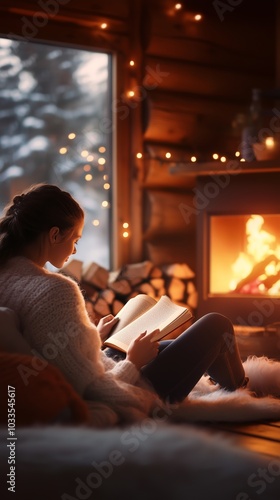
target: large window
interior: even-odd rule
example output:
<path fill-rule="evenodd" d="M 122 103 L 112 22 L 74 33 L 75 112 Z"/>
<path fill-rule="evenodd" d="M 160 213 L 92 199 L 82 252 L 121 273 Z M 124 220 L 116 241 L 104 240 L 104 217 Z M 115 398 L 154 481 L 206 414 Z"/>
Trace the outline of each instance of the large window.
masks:
<path fill-rule="evenodd" d="M 112 176 L 111 129 L 108 125 L 111 121 L 111 56 L 105 53 L 89 51 L 31 42 L 21 42 L 0 38 L 0 211 L 11 200 L 14 195 L 33 184 L 40 182 L 53 183 L 70 192 L 82 206 L 86 215 L 84 234 L 75 257 L 85 262 L 94 261 L 105 267 L 110 267 L 111 180 Z"/>

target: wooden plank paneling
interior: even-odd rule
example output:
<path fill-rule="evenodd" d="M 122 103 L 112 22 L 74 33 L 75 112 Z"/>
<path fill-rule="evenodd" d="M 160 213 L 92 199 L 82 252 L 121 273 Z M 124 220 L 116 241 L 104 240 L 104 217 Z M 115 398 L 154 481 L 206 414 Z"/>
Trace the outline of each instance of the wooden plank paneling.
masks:
<path fill-rule="evenodd" d="M 48 5 L 48 2 L 41 1 L 41 3 L 36 0 L 13 0 L 13 2 L 1 2 L 0 11 L 19 12 L 22 10 L 31 11 L 34 13 L 45 12 L 52 18 L 59 13 L 67 15 L 68 14 L 74 21 L 80 18 L 89 19 L 96 16 L 104 16 L 111 19 L 120 19 L 127 21 L 129 17 L 130 5 L 130 0 L 124 0 L 117 2 L 114 0 L 99 1 L 93 0 L 81 0 L 74 2 L 71 0 L 57 1 L 55 5 Z"/>
<path fill-rule="evenodd" d="M 238 145 L 241 141 L 241 127 L 237 122 L 237 114 L 240 123 L 242 115 L 244 122 L 247 111 L 247 103 L 240 102 L 240 104 L 223 99 L 212 98 L 208 96 L 199 96 L 198 94 L 178 93 L 155 90 L 150 93 L 150 113 L 148 125 L 145 135 L 145 141 L 155 141 L 166 143 L 183 144 L 187 150 L 195 154 L 206 149 L 214 151 L 222 149 L 223 155 L 230 151 L 234 153 Z M 215 121 L 212 120 L 215 115 Z"/>
<path fill-rule="evenodd" d="M 163 189 L 166 193 L 166 188 L 172 189 L 184 189 L 188 190 L 194 187 L 196 174 L 191 175 L 189 176 L 177 174 L 172 175 L 171 169 L 172 165 L 176 166 L 176 162 L 173 163 L 172 161 L 169 162 L 162 159 L 151 158 L 146 160 L 146 171 L 145 180 L 142 186 L 148 189 L 156 188 Z"/>
<path fill-rule="evenodd" d="M 273 67 L 275 52 L 276 21 L 275 16 L 275 0 L 267 0 L 265 6 L 260 2 L 252 0 L 240 1 L 236 6 L 228 2 L 215 2 L 220 4 L 220 9 L 212 2 L 193 0 L 183 3 L 183 9 L 175 11 L 175 2 L 151 2 L 157 10 L 153 17 L 153 31 L 154 37 L 161 37 L 162 46 L 166 45 L 164 38 L 172 41 L 177 38 L 181 41 L 188 39 L 206 43 L 210 49 L 208 63 L 214 64 L 211 58 L 219 48 L 224 48 L 226 52 L 222 66 L 231 64 L 231 56 L 234 64 L 234 54 L 238 55 L 241 59 L 245 58 L 261 62 L 267 57 Z M 195 22 L 192 16 L 197 12 L 201 13 L 203 17 L 201 21 Z M 200 61 L 199 54 L 195 53 L 195 60 Z M 223 19 L 218 15 L 224 10 Z M 184 59 L 188 59 L 188 53 L 185 53 Z M 153 45 L 151 40 L 151 51 Z"/>
<path fill-rule="evenodd" d="M 241 70 L 239 71 L 202 65 L 187 61 L 182 62 L 177 60 L 147 56 L 146 61 L 146 75 L 144 79 L 144 85 L 161 90 L 167 90 L 175 92 L 184 92 L 220 98 L 235 99 L 243 99 L 247 97 L 249 103 L 252 88 L 271 88 L 272 80 L 269 76 L 263 75 L 252 75 Z"/>
<path fill-rule="evenodd" d="M 233 155 L 241 141 L 241 137 L 235 135 L 231 125 L 233 121 L 234 117 L 230 116 L 219 119 L 214 122 L 210 115 L 203 115 L 203 111 L 199 114 L 183 111 L 185 110 L 177 111 L 170 109 L 165 109 L 151 108 L 150 119 L 149 125 L 145 133 L 145 140 L 149 142 L 158 142 L 177 145 L 180 144 L 184 145 L 187 151 L 198 156 L 201 160 L 201 153 L 207 151 L 211 154 L 218 151 L 221 155 L 231 153 Z"/>
<path fill-rule="evenodd" d="M 56 16 L 43 26 L 37 27 L 32 18 L 32 14 L 28 17 L 19 13 L 0 12 L 1 19 L 0 24 L 0 32 L 2 36 L 6 36 L 17 39 L 20 41 L 42 41 L 65 44 L 71 46 L 95 48 L 110 51 L 115 51 L 116 47 L 120 50 L 124 52 L 127 45 L 126 34 L 126 27 L 119 22 L 115 21 L 106 32 L 99 27 L 100 23 L 97 19 L 92 21 L 76 20 L 63 16 Z"/>
<path fill-rule="evenodd" d="M 145 139 L 148 141 L 160 141 L 163 143 L 182 143 L 191 151 L 196 147 L 199 141 L 199 137 L 197 135 L 198 125 L 198 120 L 196 116 L 182 112 L 175 113 L 170 110 L 152 109 L 150 122 L 145 134 Z M 200 137 L 202 139 L 203 133 Z"/>
<path fill-rule="evenodd" d="M 87 46 L 112 51 L 125 51 L 125 39 L 129 32 L 129 26 L 130 6 L 128 0 L 122 0 L 120 8 L 117 8 L 116 3 L 109 0 L 105 2 L 92 2 L 85 0 L 78 2 L 67 2 L 63 5 L 58 2 L 48 7 L 47 2 L 39 3 L 33 0 L 28 0 L 24 3 L 19 0 L 15 0 L 12 4 L 0 4 L 0 31 L 2 35 L 29 41 L 49 41 L 81 46 Z M 101 29 L 101 23 L 107 22 L 107 29 Z"/>
<path fill-rule="evenodd" d="M 218 98 L 217 96 L 203 95 L 196 93 L 181 92 L 163 91 L 157 88 L 149 94 L 152 108 L 166 109 L 175 112 L 183 112 L 198 115 L 204 115 L 212 117 L 214 116 L 225 123 L 236 114 L 237 108 L 239 112 L 248 112 L 248 101 L 246 96 L 239 99 L 227 98 Z"/>
<path fill-rule="evenodd" d="M 194 194 L 185 192 L 185 191 L 178 192 L 178 190 L 165 192 L 160 190 L 148 190 L 147 194 L 146 209 L 146 229 L 144 235 L 145 240 L 154 240 L 165 237 L 170 238 L 174 236 L 186 235 L 194 232 L 195 227 L 194 222 L 191 224 L 187 224 L 180 209 L 182 204 L 187 204 L 191 205 L 193 202 Z"/>
<path fill-rule="evenodd" d="M 248 5 L 230 9 L 230 13 L 222 23 L 213 6 L 204 2 L 187 2 L 181 11 L 175 12 L 173 3 L 151 3 L 152 19 L 152 36 L 146 52 L 146 76 L 143 82 L 154 89 L 148 93 L 151 102 L 150 119 L 145 135 L 145 141 L 182 145 L 202 160 L 210 159 L 202 153 L 207 151 L 211 154 L 216 151 L 227 156 L 234 153 L 239 148 L 241 141 L 242 124 L 237 125 L 237 115 L 248 113 L 252 89 L 256 87 L 265 89 L 274 87 L 275 63 L 275 20 L 273 8 L 267 6 L 265 20 L 262 15 L 262 9 L 254 4 L 254 10 Z M 204 16 L 202 21 L 197 23 L 192 20 L 190 12 L 201 11 Z M 153 11 L 157 5 L 157 16 Z"/>
<path fill-rule="evenodd" d="M 228 40 L 238 40 L 240 37 L 223 37 L 224 43 L 212 41 L 206 38 L 198 39 L 194 39 L 186 36 L 168 37 L 168 43 L 166 43 L 166 34 L 159 35 L 153 34 L 147 53 L 151 56 L 161 58 L 165 57 L 173 59 L 198 63 L 202 65 L 209 65 L 225 69 L 237 70 L 238 71 L 243 70 L 253 75 L 269 74 L 273 79 L 274 75 L 274 53 L 273 38 L 271 34 L 265 38 L 265 46 L 262 51 L 258 52 L 252 50 L 249 54 L 247 45 L 240 47 L 228 46 Z"/>

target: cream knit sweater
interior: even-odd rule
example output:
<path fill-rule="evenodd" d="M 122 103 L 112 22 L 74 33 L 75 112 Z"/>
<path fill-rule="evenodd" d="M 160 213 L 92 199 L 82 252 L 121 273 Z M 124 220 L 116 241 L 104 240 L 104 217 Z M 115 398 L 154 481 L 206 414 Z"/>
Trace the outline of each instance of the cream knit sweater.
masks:
<path fill-rule="evenodd" d="M 19 317 L 22 334 L 31 347 L 33 352 L 40 355 L 59 368 L 78 393 L 84 396 L 87 389 L 87 398 L 107 404 L 125 421 L 137 419 L 149 414 L 156 403 L 156 397 L 154 393 L 147 389 L 141 376 L 135 366 L 130 362 L 126 360 L 117 363 L 108 357 L 101 349 L 101 341 L 100 336 L 95 326 L 90 320 L 85 305 L 84 299 L 79 287 L 71 278 L 41 268 L 25 257 L 16 257 L 9 260 L 0 270 L 0 305 L 14 310 Z"/>

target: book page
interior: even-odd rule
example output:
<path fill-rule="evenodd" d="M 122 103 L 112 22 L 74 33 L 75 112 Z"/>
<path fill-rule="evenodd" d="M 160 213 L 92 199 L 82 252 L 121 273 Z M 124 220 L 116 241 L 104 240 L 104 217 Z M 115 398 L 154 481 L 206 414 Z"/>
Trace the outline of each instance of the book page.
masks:
<path fill-rule="evenodd" d="M 152 340 L 157 340 L 171 331 L 177 326 L 187 321 L 192 316 L 189 310 L 185 307 L 175 304 L 166 296 L 162 296 L 158 302 L 143 315 L 139 317 L 123 329 L 112 335 L 105 344 L 109 345 L 113 345 L 114 342 L 121 341 L 117 344 L 114 344 L 124 350 L 124 346 L 128 346 L 133 339 L 143 332 L 151 333 L 154 329 L 159 329 L 162 331 Z"/>
<path fill-rule="evenodd" d="M 149 330 L 147 327 L 148 332 L 158 328 L 160 329 L 160 333 L 154 337 L 154 340 L 158 340 L 181 324 L 186 322 L 189 319 L 191 319 L 192 315 L 188 308 L 174 303 L 169 298 L 168 296 L 162 296 L 158 304 L 159 307 L 153 308 L 154 316 L 154 323 L 150 326 L 153 327 Z M 157 322 L 157 326 L 153 325 Z"/>
<path fill-rule="evenodd" d="M 133 321 L 143 314 L 148 310 L 155 305 L 157 301 L 153 298 L 145 294 L 139 294 L 128 301 L 121 309 L 116 316 L 119 320 L 115 327 L 112 331 L 111 336 L 124 328 Z"/>

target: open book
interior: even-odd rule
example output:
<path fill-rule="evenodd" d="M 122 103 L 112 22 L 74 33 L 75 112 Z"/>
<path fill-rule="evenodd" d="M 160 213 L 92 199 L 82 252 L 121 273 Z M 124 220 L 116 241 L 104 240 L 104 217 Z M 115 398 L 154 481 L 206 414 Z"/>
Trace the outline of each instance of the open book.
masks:
<path fill-rule="evenodd" d="M 159 331 L 152 338 L 153 341 L 160 340 L 174 330 L 188 321 L 193 317 L 191 312 L 188 308 L 176 304 L 166 295 L 162 296 L 158 301 L 147 295 L 143 294 L 139 294 L 128 301 L 119 312 L 117 316 L 119 320 L 110 336 L 104 343 L 104 347 L 112 347 L 120 350 L 126 352 L 131 341 L 141 333 L 146 331 L 149 333 L 159 328 Z"/>

